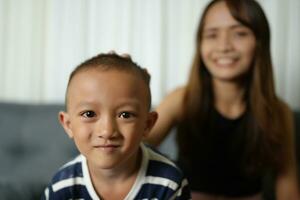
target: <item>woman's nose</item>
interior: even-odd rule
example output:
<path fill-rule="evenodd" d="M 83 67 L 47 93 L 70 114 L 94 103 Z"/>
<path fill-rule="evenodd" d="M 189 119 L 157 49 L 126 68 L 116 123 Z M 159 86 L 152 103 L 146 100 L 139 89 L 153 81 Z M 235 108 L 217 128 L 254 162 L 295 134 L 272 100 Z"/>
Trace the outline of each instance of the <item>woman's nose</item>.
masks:
<path fill-rule="evenodd" d="M 217 41 L 217 49 L 221 52 L 227 52 L 231 50 L 232 50 L 233 47 L 231 38 L 230 34 L 229 34 L 225 32 L 224 32 L 222 33 L 221 33 Z"/>

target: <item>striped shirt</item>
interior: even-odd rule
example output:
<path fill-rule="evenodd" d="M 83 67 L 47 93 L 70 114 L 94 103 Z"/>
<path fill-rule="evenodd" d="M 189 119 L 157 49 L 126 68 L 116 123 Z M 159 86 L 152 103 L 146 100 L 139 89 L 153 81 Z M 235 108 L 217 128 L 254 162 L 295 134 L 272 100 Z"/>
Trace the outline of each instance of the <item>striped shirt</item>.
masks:
<path fill-rule="evenodd" d="M 142 152 L 142 162 L 135 182 L 124 200 L 186 200 L 191 199 L 190 192 L 187 180 L 181 171 L 175 164 L 165 157 L 142 144 L 141 146 Z M 88 168 L 86 159 L 83 155 L 79 155 L 78 157 L 63 166 L 56 174 L 53 178 L 51 184 L 46 188 L 42 198 L 44 200 L 58 200 L 71 199 L 100 200 L 100 198 L 97 194 L 92 184 Z"/>

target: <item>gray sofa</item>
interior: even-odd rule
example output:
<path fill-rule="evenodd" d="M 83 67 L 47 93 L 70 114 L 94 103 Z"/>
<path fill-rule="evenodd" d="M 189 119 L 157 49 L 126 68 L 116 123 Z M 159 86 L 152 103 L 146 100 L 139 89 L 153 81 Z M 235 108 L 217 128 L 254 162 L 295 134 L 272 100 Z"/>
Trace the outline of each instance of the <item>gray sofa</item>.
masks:
<path fill-rule="evenodd" d="M 75 157 L 78 153 L 73 143 L 64 132 L 57 119 L 58 112 L 63 109 L 63 105 L 36 105 L 26 104 L 0 103 L 0 193 L 1 199 L 6 200 L 20 199 L 25 200 L 39 199 L 43 190 L 55 171 L 67 161 Z M 174 134 L 170 134 L 166 141 L 160 146 L 160 150 L 174 159 L 176 158 L 176 147 L 174 143 Z M 296 138 L 297 144 L 300 140 L 300 112 L 295 112 L 296 126 L 297 131 Z M 272 191 L 268 191 L 268 196 L 272 197 Z M 297 151 L 300 152 L 300 143 L 297 146 Z M 300 154 L 298 153 L 297 160 L 300 161 Z"/>
<path fill-rule="evenodd" d="M 53 174 L 58 168 L 77 154 L 76 148 L 73 143 L 64 132 L 57 119 L 58 111 L 63 109 L 63 105 L 31 105 L 7 103 L 0 103 L 0 158 L 1 162 L 0 167 L 0 193 L 1 199 L 10 200 L 16 199 L 21 200 L 27 200 L 39 199 L 42 191 L 51 178 Z"/>

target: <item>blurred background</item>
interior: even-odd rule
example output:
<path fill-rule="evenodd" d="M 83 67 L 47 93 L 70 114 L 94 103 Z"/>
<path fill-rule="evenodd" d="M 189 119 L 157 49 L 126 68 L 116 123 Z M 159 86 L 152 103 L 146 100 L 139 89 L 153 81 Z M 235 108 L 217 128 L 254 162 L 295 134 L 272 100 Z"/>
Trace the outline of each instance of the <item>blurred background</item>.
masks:
<path fill-rule="evenodd" d="M 136 62 L 148 69 L 152 76 L 151 86 L 153 97 L 154 108 L 167 93 L 186 82 L 194 52 L 196 31 L 201 12 L 209 0 L 0 0 L 0 161 L 0 189 L 1 199 L 8 200 L 15 199 L 30 200 L 39 198 L 54 172 L 68 160 L 74 157 L 77 153 L 73 143 L 68 138 L 59 124 L 57 118 L 58 111 L 63 109 L 64 96 L 69 74 L 78 64 L 92 56 L 114 50 L 118 53 L 129 53 Z M 286 101 L 295 112 L 296 126 L 297 133 L 295 141 L 300 144 L 300 57 L 300 0 L 258 0 L 264 9 L 270 23 L 272 40 L 272 53 L 277 94 Z M 159 149 L 173 159 L 176 159 L 176 148 L 174 144 L 174 134 L 170 134 L 166 141 Z M 300 163 L 300 145 L 297 145 L 297 159 Z M 267 199 L 275 199 L 271 191 Z"/>
<path fill-rule="evenodd" d="M 194 50 L 195 34 L 201 12 L 209 0 L 90 0 L 0 0 L 0 101 L 13 102 L 44 103 L 63 103 L 65 89 L 70 71 L 82 61 L 101 52 L 107 52 L 114 49 L 117 53 L 129 53 L 141 66 L 146 67 L 152 75 L 152 88 L 154 105 L 158 104 L 164 95 L 176 87 L 186 82 Z M 287 101 L 292 108 L 300 108 L 300 51 L 300 0 L 258 0 L 263 7 L 269 20 L 272 34 L 272 53 L 275 69 L 276 88 L 280 97 Z"/>

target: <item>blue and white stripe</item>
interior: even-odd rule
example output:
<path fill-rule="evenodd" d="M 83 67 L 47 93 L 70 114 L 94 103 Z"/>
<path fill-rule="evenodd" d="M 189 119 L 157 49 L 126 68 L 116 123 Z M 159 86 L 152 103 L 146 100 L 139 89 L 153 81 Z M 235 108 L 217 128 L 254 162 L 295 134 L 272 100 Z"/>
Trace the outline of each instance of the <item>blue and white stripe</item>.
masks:
<path fill-rule="evenodd" d="M 143 200 L 165 200 L 163 199 L 186 200 L 191 199 L 188 183 L 181 171 L 174 163 L 159 153 L 142 144 L 141 147 L 143 156 L 142 163 L 135 182 L 131 189 L 124 200 L 132 200 L 136 199 Z M 49 187 L 47 187 L 42 198 L 46 200 L 71 199 L 86 199 L 100 200 L 92 184 L 88 168 L 86 159 L 83 155 L 79 155 L 78 157 L 63 166 L 53 178 Z"/>

